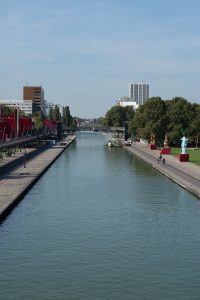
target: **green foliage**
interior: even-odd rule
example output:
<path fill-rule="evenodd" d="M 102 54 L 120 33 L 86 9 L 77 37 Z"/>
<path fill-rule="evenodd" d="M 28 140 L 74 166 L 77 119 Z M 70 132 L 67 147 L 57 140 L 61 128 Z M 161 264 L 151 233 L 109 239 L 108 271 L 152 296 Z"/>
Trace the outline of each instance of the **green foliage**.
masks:
<path fill-rule="evenodd" d="M 146 101 L 143 105 L 139 107 L 132 118 L 129 123 L 129 130 L 132 135 L 138 136 L 146 139 L 150 138 L 151 133 L 154 133 L 156 137 L 156 142 L 159 144 L 163 144 L 165 134 L 167 133 L 168 137 L 169 144 L 177 146 L 180 144 L 180 140 L 184 133 L 188 138 L 189 144 L 194 145 L 200 138 L 200 104 L 192 104 L 185 99 L 181 97 L 176 97 L 171 100 L 164 101 L 159 97 L 153 97 Z"/>
<path fill-rule="evenodd" d="M 39 112 L 35 113 L 33 117 L 34 127 L 37 131 L 41 132 L 43 129 L 43 124 L 44 116 L 42 112 Z"/>
<path fill-rule="evenodd" d="M 189 137 L 189 141 L 191 144 L 195 144 L 196 148 L 199 140 L 200 142 L 200 105 L 195 103 L 193 106 L 194 114 L 193 119 L 190 120 L 190 125 L 188 131 Z"/>
<path fill-rule="evenodd" d="M 104 121 L 104 125 L 107 127 L 123 127 L 125 123 L 125 121 L 129 121 L 133 115 L 134 113 L 132 108 L 130 107 L 113 106 L 106 114 Z"/>
<path fill-rule="evenodd" d="M 142 137 L 142 138 L 146 139 L 150 139 L 151 133 L 155 134 L 156 138 L 156 141 L 161 144 L 164 138 L 167 123 L 166 112 L 166 105 L 164 101 L 159 97 L 152 97 L 143 104 L 145 105 L 140 106 L 135 113 L 134 117 L 131 120 L 129 126 L 129 130 L 133 135 Z"/>
<path fill-rule="evenodd" d="M 71 122 L 70 126 L 73 128 L 76 128 L 77 127 L 77 123 L 76 118 L 71 117 Z"/>
<path fill-rule="evenodd" d="M 6 117 L 12 114 L 13 114 L 14 110 L 14 108 L 9 107 L 3 104 L 0 104 L 0 106 L 1 116 Z"/>
<path fill-rule="evenodd" d="M 71 122 L 71 118 L 69 106 L 67 106 L 63 108 L 63 115 L 62 120 L 63 124 L 65 127 L 69 127 Z"/>
<path fill-rule="evenodd" d="M 167 129 L 169 142 L 173 145 L 177 145 L 180 141 L 181 136 L 183 136 L 183 133 L 188 136 L 190 132 L 190 125 L 192 120 L 194 119 L 195 113 L 194 109 L 192 104 L 185 99 L 180 97 L 176 97 L 171 100 L 167 101 L 166 102 L 167 108 L 167 112 L 168 124 Z"/>
<path fill-rule="evenodd" d="M 54 108 L 50 107 L 48 115 L 48 119 L 52 121 L 53 119 L 54 121 L 54 116 L 53 109 Z"/>
<path fill-rule="evenodd" d="M 76 119 L 73 119 L 72 115 L 71 117 L 69 106 L 67 106 L 63 107 L 63 115 L 61 118 L 61 114 L 60 112 L 58 104 L 57 106 L 56 104 L 54 108 L 50 108 L 49 111 L 48 116 L 49 120 L 60 121 L 61 121 L 64 127 L 68 127 L 73 126 L 74 129 L 76 126 Z"/>
<path fill-rule="evenodd" d="M 104 127 L 104 118 L 102 117 L 100 117 L 93 120 L 93 122 L 94 126 L 97 127 Z"/>
<path fill-rule="evenodd" d="M 53 120 L 57 121 L 61 121 L 61 116 L 58 105 L 55 105 L 55 106 L 53 110 Z"/>

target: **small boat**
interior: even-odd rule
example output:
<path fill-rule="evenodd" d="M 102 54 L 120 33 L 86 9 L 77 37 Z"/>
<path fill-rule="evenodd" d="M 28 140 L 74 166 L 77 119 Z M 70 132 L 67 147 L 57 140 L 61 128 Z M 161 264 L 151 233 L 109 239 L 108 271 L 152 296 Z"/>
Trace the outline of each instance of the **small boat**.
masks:
<path fill-rule="evenodd" d="M 120 139 L 115 139 L 114 138 L 110 139 L 107 143 L 107 145 L 110 147 L 121 147 L 122 145 L 122 143 Z"/>

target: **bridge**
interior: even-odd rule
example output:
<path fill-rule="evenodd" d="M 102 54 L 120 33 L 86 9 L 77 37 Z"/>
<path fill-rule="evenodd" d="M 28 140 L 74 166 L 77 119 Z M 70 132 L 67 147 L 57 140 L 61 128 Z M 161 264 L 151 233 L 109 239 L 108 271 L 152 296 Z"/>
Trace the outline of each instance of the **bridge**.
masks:
<path fill-rule="evenodd" d="M 125 131 L 125 127 L 107 127 L 97 126 L 93 126 L 87 125 L 89 126 L 78 126 L 75 128 L 69 127 L 65 127 L 65 130 L 68 131 L 86 131 L 103 132 L 114 132 L 112 131 L 119 132 L 123 132 Z"/>

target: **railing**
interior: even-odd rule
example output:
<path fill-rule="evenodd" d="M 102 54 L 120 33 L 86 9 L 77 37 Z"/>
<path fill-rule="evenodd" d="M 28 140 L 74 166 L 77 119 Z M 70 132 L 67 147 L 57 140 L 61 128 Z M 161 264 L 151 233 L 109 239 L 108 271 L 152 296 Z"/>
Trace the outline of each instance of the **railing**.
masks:
<path fill-rule="evenodd" d="M 52 135 L 52 133 L 48 133 L 50 134 L 40 134 L 33 136 L 29 137 L 15 138 L 11 139 L 13 140 L 8 141 L 0 142 L 0 150 L 2 149 L 9 148 L 26 143 L 42 139 L 46 137 L 48 137 Z"/>

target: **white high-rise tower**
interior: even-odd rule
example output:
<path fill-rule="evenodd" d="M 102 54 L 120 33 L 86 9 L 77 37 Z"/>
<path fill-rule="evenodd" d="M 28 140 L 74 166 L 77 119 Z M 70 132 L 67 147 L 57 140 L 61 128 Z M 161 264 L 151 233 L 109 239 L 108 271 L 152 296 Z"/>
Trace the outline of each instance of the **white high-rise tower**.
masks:
<path fill-rule="evenodd" d="M 137 82 L 135 83 L 130 83 L 129 86 L 129 98 L 133 98 L 135 102 L 139 105 L 145 104 L 144 103 L 149 97 L 149 84 L 147 84 L 144 82 Z"/>

